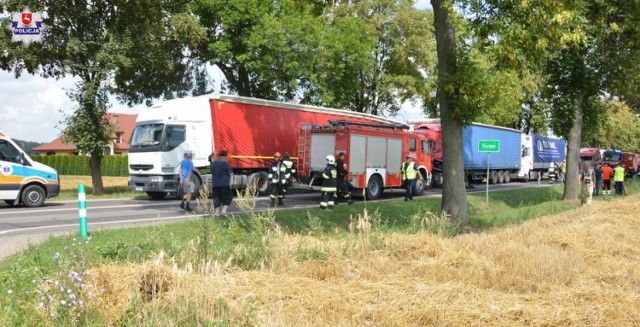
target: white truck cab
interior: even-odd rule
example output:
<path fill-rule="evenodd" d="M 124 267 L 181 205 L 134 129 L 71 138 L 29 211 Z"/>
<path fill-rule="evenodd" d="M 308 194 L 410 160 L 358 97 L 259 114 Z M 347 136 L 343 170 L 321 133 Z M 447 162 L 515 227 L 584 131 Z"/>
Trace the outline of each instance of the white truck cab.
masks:
<path fill-rule="evenodd" d="M 59 195 L 60 187 L 60 181 L 59 176 L 56 170 L 48 166 L 34 161 L 16 144 L 7 135 L 0 131 L 0 199 L 5 201 L 8 205 L 16 205 L 23 204 L 28 207 L 35 207 L 42 206 L 46 198 L 54 197 Z"/>

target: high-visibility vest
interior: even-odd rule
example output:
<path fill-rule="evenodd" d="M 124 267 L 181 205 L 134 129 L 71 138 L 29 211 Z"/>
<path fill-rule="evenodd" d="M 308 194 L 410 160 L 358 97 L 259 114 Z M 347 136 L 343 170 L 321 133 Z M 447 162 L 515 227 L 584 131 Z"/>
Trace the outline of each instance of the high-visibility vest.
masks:
<path fill-rule="evenodd" d="M 614 182 L 624 182 L 625 170 L 623 167 L 619 166 L 618 165 L 615 169 L 614 167 Z"/>
<path fill-rule="evenodd" d="M 414 162 L 410 161 L 407 163 L 406 161 L 402 166 L 402 180 L 409 179 L 415 179 L 416 177 L 416 171 L 414 168 Z"/>

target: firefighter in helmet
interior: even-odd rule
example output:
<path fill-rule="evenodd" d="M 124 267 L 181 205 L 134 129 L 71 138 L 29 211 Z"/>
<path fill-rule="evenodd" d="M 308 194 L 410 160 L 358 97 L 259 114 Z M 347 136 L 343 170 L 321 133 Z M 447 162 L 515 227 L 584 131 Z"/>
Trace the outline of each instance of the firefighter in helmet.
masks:
<path fill-rule="evenodd" d="M 345 152 L 340 152 L 337 159 L 336 164 L 337 174 L 338 172 L 337 179 L 337 188 L 341 196 L 346 200 L 349 205 L 354 203 L 353 199 L 351 198 L 351 194 L 347 185 L 346 178 L 348 174 L 347 166 L 344 161 L 345 157 Z"/>
<path fill-rule="evenodd" d="M 328 208 L 333 209 L 335 205 L 335 195 L 337 191 L 337 170 L 335 166 L 335 157 L 332 155 L 327 155 L 326 158 L 327 163 L 322 175 L 323 179 L 323 182 L 321 190 L 322 194 L 322 199 L 320 204 L 320 208 L 324 210 Z"/>
<path fill-rule="evenodd" d="M 269 170 L 269 174 L 268 175 L 270 183 L 270 190 L 271 206 L 276 206 L 276 197 L 278 201 L 278 205 L 284 205 L 283 198 L 284 200 L 284 191 L 285 185 L 287 181 L 287 169 L 285 165 L 282 161 L 282 156 L 280 152 L 276 152 L 274 155 L 274 161 Z"/>
<path fill-rule="evenodd" d="M 297 172 L 297 168 L 295 163 L 292 161 L 288 152 L 285 152 L 285 153 L 282 159 L 282 163 L 286 166 L 286 171 L 285 176 L 286 182 L 283 189 L 285 195 L 292 183 L 291 179 L 295 177 Z"/>

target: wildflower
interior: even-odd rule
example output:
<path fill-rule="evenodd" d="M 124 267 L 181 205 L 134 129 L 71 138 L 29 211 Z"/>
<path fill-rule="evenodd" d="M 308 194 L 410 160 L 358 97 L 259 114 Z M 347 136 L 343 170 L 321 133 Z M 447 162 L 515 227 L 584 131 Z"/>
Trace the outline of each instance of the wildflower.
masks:
<path fill-rule="evenodd" d="M 68 303 L 64 300 L 61 300 L 60 303 L 61 305 L 65 305 Z"/>
<path fill-rule="evenodd" d="M 45 303 L 44 302 L 40 302 L 39 305 L 40 308 L 44 308 L 45 307 Z"/>
<path fill-rule="evenodd" d="M 59 252 L 55 252 L 54 255 L 53 259 L 57 261 L 60 257 L 60 253 Z"/>
<path fill-rule="evenodd" d="M 7 292 L 8 294 L 12 294 L 13 293 L 12 289 L 8 289 Z"/>

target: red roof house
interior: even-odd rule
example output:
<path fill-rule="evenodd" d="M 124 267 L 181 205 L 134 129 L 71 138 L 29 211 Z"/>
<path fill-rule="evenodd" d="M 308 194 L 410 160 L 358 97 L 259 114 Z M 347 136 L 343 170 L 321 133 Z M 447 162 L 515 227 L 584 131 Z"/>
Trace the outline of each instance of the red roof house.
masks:
<path fill-rule="evenodd" d="M 135 114 L 111 113 L 107 113 L 110 122 L 115 128 L 115 133 L 110 137 L 111 141 L 109 145 L 105 150 L 105 155 L 112 155 L 127 154 L 132 134 L 135 127 L 135 122 L 138 115 Z M 40 155 L 68 154 L 77 154 L 78 152 L 73 144 L 65 144 L 63 141 L 63 136 L 59 136 L 51 142 L 34 148 L 32 149 Z"/>

